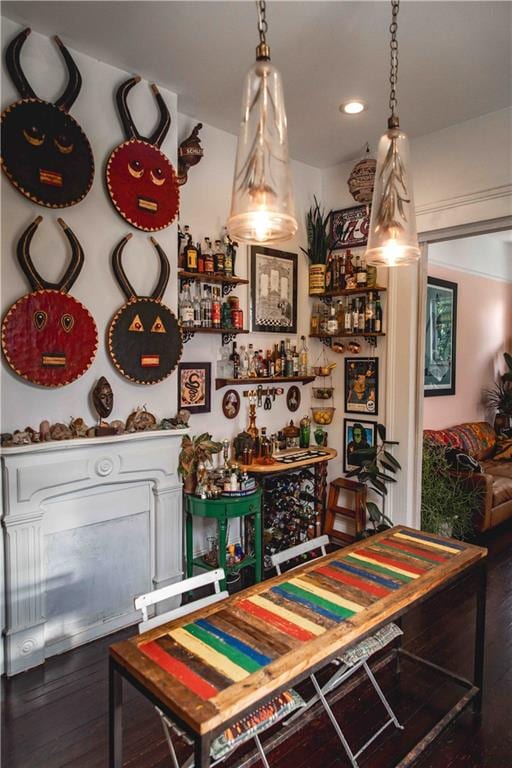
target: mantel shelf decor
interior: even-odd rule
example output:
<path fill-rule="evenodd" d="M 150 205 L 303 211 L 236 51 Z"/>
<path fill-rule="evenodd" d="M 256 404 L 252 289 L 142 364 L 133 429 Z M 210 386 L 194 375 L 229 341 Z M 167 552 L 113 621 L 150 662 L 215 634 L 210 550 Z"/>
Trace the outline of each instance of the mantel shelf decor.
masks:
<path fill-rule="evenodd" d="M 283 383 L 289 383 L 300 382 L 304 385 L 310 383 L 315 380 L 316 376 L 294 376 L 290 377 L 262 377 L 240 378 L 215 378 L 215 388 L 217 390 L 226 386 L 237 385 L 242 385 L 266 383 L 266 384 Z"/>

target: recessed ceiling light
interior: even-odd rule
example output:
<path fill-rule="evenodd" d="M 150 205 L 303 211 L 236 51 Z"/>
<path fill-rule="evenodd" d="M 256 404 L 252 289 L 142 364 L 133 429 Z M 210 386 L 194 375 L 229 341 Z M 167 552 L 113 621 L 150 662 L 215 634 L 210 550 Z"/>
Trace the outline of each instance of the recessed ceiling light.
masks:
<path fill-rule="evenodd" d="M 353 99 L 342 103 L 339 108 L 342 113 L 349 115 L 353 115 L 358 114 L 366 110 L 367 107 L 364 101 L 360 100 Z"/>

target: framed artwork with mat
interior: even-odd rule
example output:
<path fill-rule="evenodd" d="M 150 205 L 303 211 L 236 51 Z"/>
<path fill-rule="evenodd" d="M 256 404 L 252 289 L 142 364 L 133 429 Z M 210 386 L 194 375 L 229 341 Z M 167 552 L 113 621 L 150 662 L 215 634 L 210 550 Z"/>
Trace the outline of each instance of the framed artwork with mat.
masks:
<path fill-rule="evenodd" d="M 379 385 L 379 378 L 378 357 L 361 357 L 345 357 L 345 412 L 350 413 L 358 413 L 378 415 Z"/>
<path fill-rule="evenodd" d="M 457 283 L 428 276 L 427 284 L 427 295 L 425 341 L 424 392 L 424 397 L 455 395 L 456 391 L 456 344 L 457 322 Z"/>
<path fill-rule="evenodd" d="M 363 458 L 358 459 L 354 454 L 359 450 L 375 447 L 376 441 L 376 422 L 357 419 L 348 419 L 344 418 L 344 471 L 345 473 L 355 469 L 361 465 Z"/>
<path fill-rule="evenodd" d="M 360 205 L 331 212 L 330 227 L 329 246 L 331 250 L 353 249 L 367 245 L 369 229 L 370 211 L 370 206 L 366 205 Z"/>
<path fill-rule="evenodd" d="M 297 254 L 258 246 L 250 246 L 251 301 L 252 332 L 297 333 Z"/>
<path fill-rule="evenodd" d="M 180 363 L 178 366 L 178 409 L 185 409 L 193 414 L 200 413 L 209 413 L 211 410 L 211 363 Z"/>

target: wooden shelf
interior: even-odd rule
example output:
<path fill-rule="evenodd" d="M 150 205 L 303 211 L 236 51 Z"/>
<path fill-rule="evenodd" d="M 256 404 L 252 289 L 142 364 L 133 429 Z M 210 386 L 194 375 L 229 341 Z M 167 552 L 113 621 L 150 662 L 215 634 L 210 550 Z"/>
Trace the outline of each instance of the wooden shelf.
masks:
<path fill-rule="evenodd" d="M 319 298 L 317 299 L 340 297 L 344 296 L 361 295 L 367 294 L 371 292 L 386 292 L 387 288 L 382 286 L 376 286 L 372 287 L 362 288 L 339 289 L 339 288 L 319 293 L 311 293 L 308 295 L 312 298 Z"/>
<path fill-rule="evenodd" d="M 240 334 L 248 334 L 249 330 L 245 329 L 231 328 L 215 328 L 197 327 L 191 326 L 193 327 L 181 327 L 183 342 L 186 343 L 197 334 L 222 334 L 222 343 L 223 345 L 233 341 L 234 337 Z"/>
<path fill-rule="evenodd" d="M 353 333 L 351 334 L 338 333 L 332 334 L 325 333 L 313 334 L 309 334 L 310 338 L 348 338 L 346 339 L 355 338 L 364 338 L 383 337 L 387 334 L 384 332 L 363 332 L 355 334 Z"/>
<path fill-rule="evenodd" d="M 296 383 L 300 382 L 304 385 L 310 383 L 315 380 L 316 376 L 299 376 L 295 377 L 264 377 L 242 378 L 215 378 L 215 388 L 217 390 L 226 386 L 239 385 L 267 384 L 280 383 Z"/>
<path fill-rule="evenodd" d="M 212 274 L 189 272 L 182 270 L 178 270 L 178 278 L 181 280 L 192 280 L 200 282 L 215 284 L 224 284 L 233 286 L 240 285 L 244 285 L 248 284 L 248 280 L 236 277 L 230 277 L 217 274 L 211 275 Z"/>

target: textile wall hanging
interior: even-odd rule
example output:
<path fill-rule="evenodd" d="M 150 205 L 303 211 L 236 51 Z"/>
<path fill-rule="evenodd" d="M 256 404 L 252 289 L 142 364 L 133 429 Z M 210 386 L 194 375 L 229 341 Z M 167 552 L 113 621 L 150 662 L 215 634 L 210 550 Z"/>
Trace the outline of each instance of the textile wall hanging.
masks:
<path fill-rule="evenodd" d="M 168 283 L 170 272 L 170 265 L 165 253 L 154 238 L 150 238 L 157 252 L 160 262 L 160 274 L 157 285 L 150 297 L 138 296 L 128 280 L 121 261 L 123 249 L 132 235 L 128 233 L 115 248 L 113 254 L 113 269 L 120 286 L 128 301 L 117 311 L 110 324 L 108 332 L 108 349 L 116 369 L 127 379 L 140 384 L 154 384 L 160 382 L 171 374 L 182 355 L 183 345 L 180 327 L 176 318 L 170 309 L 161 301 Z"/>
<path fill-rule="evenodd" d="M 83 267 L 84 253 L 75 235 L 62 219 L 57 219 L 71 245 L 71 260 L 61 279 L 55 284 L 43 279 L 35 268 L 30 253 L 31 241 L 42 217 L 38 216 L 25 231 L 18 242 L 17 251 L 18 260 L 32 290 L 12 305 L 3 319 L 1 341 L 5 359 L 16 374 L 33 383 L 49 387 L 59 387 L 75 381 L 89 368 L 94 359 L 98 343 L 98 336 L 95 322 L 88 310 L 77 300 L 68 294 Z"/>
<path fill-rule="evenodd" d="M 33 202 L 51 208 L 61 208 L 77 204 L 85 197 L 92 185 L 94 173 L 94 160 L 89 142 L 81 127 L 68 112 L 80 92 L 82 81 L 79 71 L 69 52 L 58 37 L 54 38 L 61 52 L 68 71 L 68 82 L 61 96 L 53 103 L 38 98 L 26 79 L 20 64 L 20 51 L 31 30 L 27 28 L 17 35 L 7 48 L 6 57 L 7 70 L 21 98 L 6 108 L 1 114 L 2 140 L 2 168 L 11 182 L 18 191 Z"/>
<path fill-rule="evenodd" d="M 151 85 L 160 113 L 160 121 L 154 132 L 147 139 L 139 134 L 127 106 L 127 96 L 132 87 L 140 81 L 140 77 L 133 77 L 123 83 L 117 90 L 116 99 L 121 120 L 127 140 L 114 149 L 108 160 L 106 170 L 106 179 L 108 192 L 113 204 L 122 217 L 136 228 L 146 231 L 156 231 L 165 228 L 171 224 L 177 215 L 179 207 L 179 189 L 175 169 L 167 157 L 161 152 L 160 148 L 171 125 L 171 117 L 163 99 L 155 84 Z"/>

